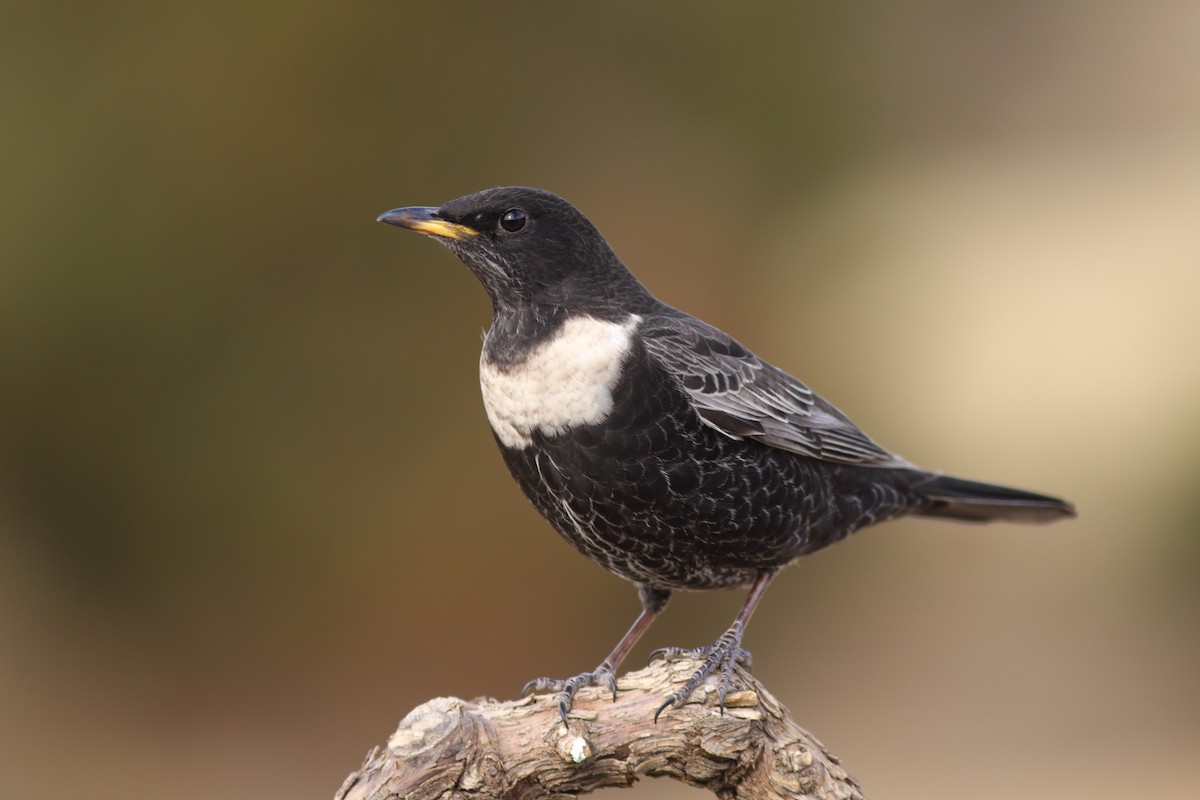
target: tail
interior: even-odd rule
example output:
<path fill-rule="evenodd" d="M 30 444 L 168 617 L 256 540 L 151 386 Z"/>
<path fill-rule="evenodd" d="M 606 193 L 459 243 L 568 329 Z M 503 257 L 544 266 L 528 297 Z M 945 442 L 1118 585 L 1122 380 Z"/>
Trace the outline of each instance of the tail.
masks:
<path fill-rule="evenodd" d="M 1011 488 L 940 475 L 933 475 L 931 481 L 919 487 L 929 504 L 914 514 L 921 516 L 943 518 L 971 522 L 988 522 L 998 520 L 1023 523 L 1045 523 L 1076 516 L 1075 508 L 1071 503 L 1056 498 Z"/>

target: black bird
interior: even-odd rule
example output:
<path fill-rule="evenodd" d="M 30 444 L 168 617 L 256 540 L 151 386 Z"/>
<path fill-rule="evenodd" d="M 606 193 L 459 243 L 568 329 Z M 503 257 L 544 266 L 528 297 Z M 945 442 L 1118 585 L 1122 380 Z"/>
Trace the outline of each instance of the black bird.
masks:
<path fill-rule="evenodd" d="M 711 646 L 694 650 L 667 648 L 668 655 L 690 654 L 705 658 L 702 667 L 657 710 L 682 703 L 705 678 L 718 669 L 721 708 L 734 663 L 749 658 L 740 646 L 743 631 L 769 582 L 783 567 L 866 526 L 908 514 L 965 521 L 1048 522 L 1075 515 L 1071 504 L 1048 496 L 926 472 L 879 446 L 832 405 L 713 326 L 659 301 L 631 274 L 596 228 L 574 206 L 544 190 L 507 186 L 452 200 L 439 208 L 411 207 L 387 211 L 378 220 L 432 236 L 459 257 L 482 283 L 493 303 L 493 321 L 480 354 L 480 379 L 486 412 L 505 462 L 520 488 L 560 534 L 593 561 L 636 585 L 643 610 L 613 651 L 593 670 L 565 680 L 538 679 L 526 685 L 528 691 L 559 691 L 558 707 L 565 723 L 576 692 L 583 685 L 606 684 L 616 696 L 615 670 L 677 590 L 751 588 L 734 622 Z"/>

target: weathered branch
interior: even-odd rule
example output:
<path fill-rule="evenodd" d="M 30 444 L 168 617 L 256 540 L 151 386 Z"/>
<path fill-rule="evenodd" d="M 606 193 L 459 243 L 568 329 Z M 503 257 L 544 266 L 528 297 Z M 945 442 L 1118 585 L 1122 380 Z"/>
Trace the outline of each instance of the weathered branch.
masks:
<path fill-rule="evenodd" d="M 717 709 L 715 679 L 710 679 L 683 708 L 666 708 L 656 724 L 652 718 L 658 705 L 699 666 L 694 660 L 660 661 L 620 677 L 617 702 L 603 688 L 582 689 L 576 699 L 569 730 L 562 725 L 553 696 L 506 702 L 436 698 L 416 708 L 404 718 L 384 749 L 374 748 L 360 769 L 349 776 L 334 800 L 501 798 L 508 800 L 561 798 L 605 787 L 624 787 L 645 776 L 668 776 L 712 791 L 722 798 L 863 798 L 858 786 L 820 742 L 793 722 L 785 708 L 750 675 L 737 668 L 723 717 Z"/>

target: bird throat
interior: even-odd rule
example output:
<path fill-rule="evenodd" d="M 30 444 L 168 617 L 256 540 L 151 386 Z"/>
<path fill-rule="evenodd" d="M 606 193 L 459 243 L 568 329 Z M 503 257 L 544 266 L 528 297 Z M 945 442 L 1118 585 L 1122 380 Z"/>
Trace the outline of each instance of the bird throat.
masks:
<path fill-rule="evenodd" d="M 556 331 L 513 361 L 501 364 L 490 360 L 486 346 L 480 359 L 480 380 L 483 400 L 489 421 L 500 443 L 511 449 L 524 449 L 531 445 L 535 434 L 554 437 L 576 427 L 601 423 L 611 414 L 613 403 L 613 390 L 620 378 L 622 366 L 632 347 L 635 331 L 643 318 L 633 313 L 623 322 L 608 321 L 585 315 L 567 317 Z"/>

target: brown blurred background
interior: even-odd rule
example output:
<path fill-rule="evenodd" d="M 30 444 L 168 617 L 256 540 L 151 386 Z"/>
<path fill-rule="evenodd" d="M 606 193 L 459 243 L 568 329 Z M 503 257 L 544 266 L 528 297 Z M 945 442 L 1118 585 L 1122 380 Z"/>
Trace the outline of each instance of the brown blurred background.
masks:
<path fill-rule="evenodd" d="M 513 697 L 529 677 L 578 673 L 604 655 L 637 611 L 633 591 L 572 551 L 533 512 L 504 473 L 478 398 L 476 356 L 490 308 L 469 273 L 435 244 L 373 223 L 378 212 L 513 182 L 547 187 L 580 205 L 656 294 L 723 327 L 833 400 L 883 443 L 926 467 L 1062 494 L 1079 503 L 1080 520 L 1048 528 L 902 522 L 871 530 L 790 570 L 774 587 L 747 634 L 759 674 L 877 798 L 1195 797 L 1200 781 L 1200 508 L 1194 485 L 1200 470 L 1200 6 L 1193 2 L 825 3 L 451 3 L 7 2 L 0 18 L 0 797 L 325 798 L 414 704 L 438 695 Z M 729 623 L 739 595 L 680 595 L 630 663 L 661 644 L 706 644 Z M 699 794 L 650 781 L 641 796 Z"/>

